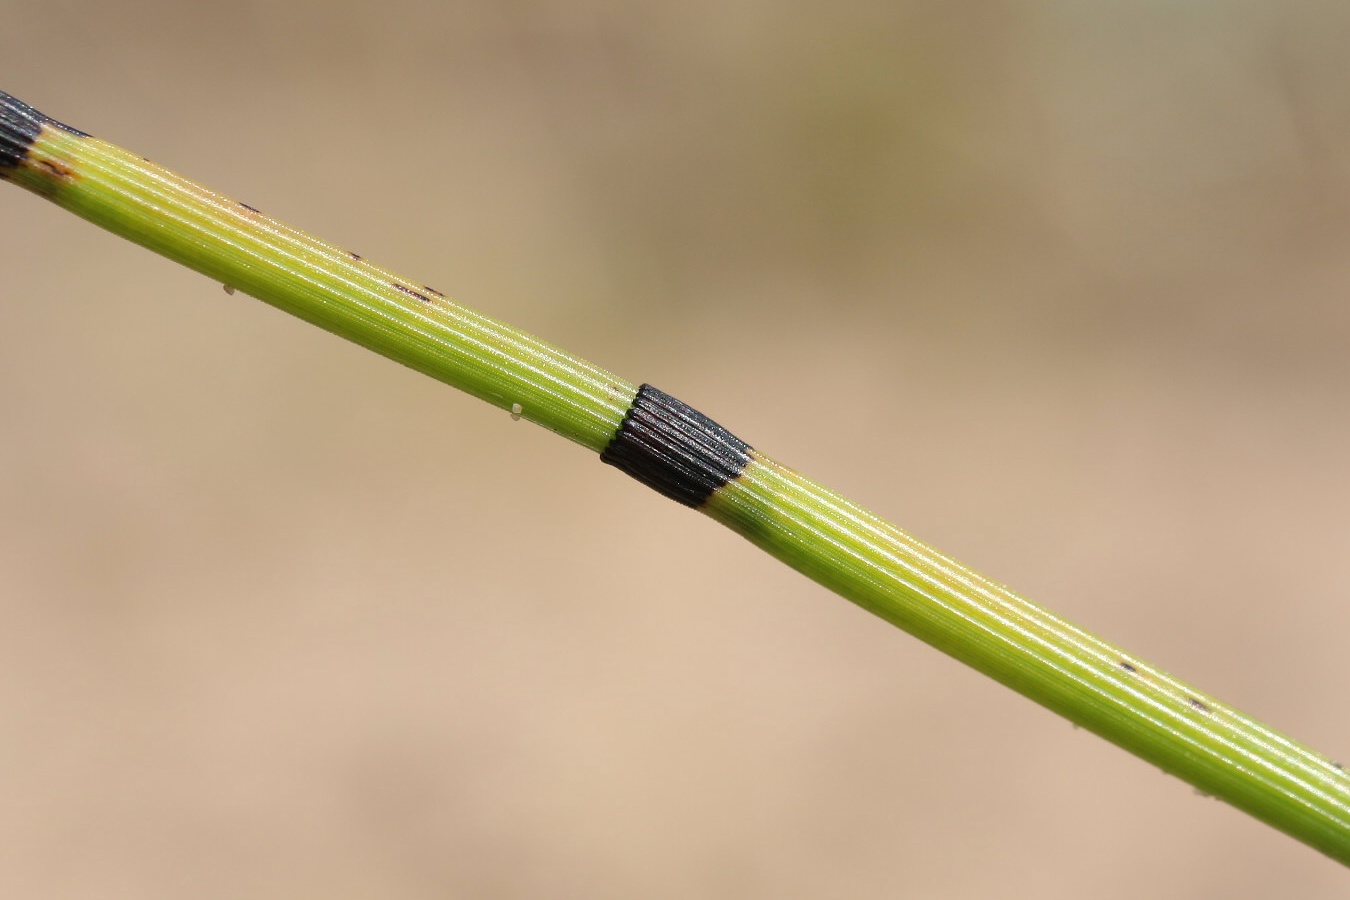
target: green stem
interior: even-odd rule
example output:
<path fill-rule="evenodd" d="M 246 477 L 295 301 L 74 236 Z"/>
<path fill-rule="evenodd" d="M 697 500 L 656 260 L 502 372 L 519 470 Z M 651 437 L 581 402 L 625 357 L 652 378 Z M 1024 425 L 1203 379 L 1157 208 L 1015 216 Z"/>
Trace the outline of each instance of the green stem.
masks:
<path fill-rule="evenodd" d="M 284 225 L 235 200 L 219 195 L 121 148 L 48 123 L 22 164 L 8 173 L 8 178 L 83 218 L 227 285 L 506 410 L 518 405 L 522 416 L 597 452 L 609 442 L 637 387 L 527 334 L 444 298 L 433 288 L 400 277 L 357 256 Z"/>
<path fill-rule="evenodd" d="M 593 451 L 687 505 L 695 506 L 789 565 L 873 613 L 1130 752 L 1340 861 L 1350 865 L 1350 779 L 1343 767 L 1062 620 L 941 555 L 871 514 L 764 456 L 666 395 L 650 393 L 537 339 L 446 299 L 437 291 L 372 265 L 353 253 L 328 245 L 116 147 L 67 128 L 0 93 L 0 176 L 47 198 L 71 212 L 217 280 L 543 426 Z"/>

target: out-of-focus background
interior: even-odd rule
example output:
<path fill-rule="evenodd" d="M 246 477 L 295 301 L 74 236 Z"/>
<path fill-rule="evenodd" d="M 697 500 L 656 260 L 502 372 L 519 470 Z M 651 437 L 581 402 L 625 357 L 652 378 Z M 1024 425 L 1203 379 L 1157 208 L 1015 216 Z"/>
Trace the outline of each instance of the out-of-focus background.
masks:
<path fill-rule="evenodd" d="M 53 0 L 4 10 L 0 87 L 44 110 L 703 409 L 752 442 L 1045 605 L 1333 756 L 1350 757 L 1345 638 L 1350 629 L 1350 7 L 1331 3 L 709 2 L 80 2 Z M 23 898 L 590 898 L 1345 897 L 1346 870 L 959 666 L 541 431 L 113 238 L 11 187 L 0 212 L 0 893 Z"/>

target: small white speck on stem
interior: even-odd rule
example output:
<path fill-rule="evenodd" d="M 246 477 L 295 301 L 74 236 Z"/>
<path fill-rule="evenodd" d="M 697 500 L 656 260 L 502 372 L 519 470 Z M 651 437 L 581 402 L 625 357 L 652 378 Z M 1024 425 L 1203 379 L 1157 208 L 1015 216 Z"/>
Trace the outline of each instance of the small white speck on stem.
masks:
<path fill-rule="evenodd" d="M 511 417 L 513 421 L 517 421 L 522 417 L 523 411 L 523 406 L 519 403 L 513 403 L 511 407 Z"/>

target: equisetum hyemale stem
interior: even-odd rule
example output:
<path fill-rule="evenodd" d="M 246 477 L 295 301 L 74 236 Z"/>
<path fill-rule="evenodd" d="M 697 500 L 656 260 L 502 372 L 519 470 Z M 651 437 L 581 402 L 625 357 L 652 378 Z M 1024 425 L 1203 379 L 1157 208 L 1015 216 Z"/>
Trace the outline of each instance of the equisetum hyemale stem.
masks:
<path fill-rule="evenodd" d="M 1143 759 L 1344 863 L 1350 864 L 1350 776 L 1342 766 L 1041 609 L 915 540 L 893 526 L 771 459 L 687 405 L 647 384 L 640 388 L 529 335 L 465 308 L 420 282 L 409 281 L 108 143 L 61 124 L 7 95 L 0 93 L 0 176 L 108 230 L 237 289 L 562 435 L 672 499 L 701 511 L 845 598 Z"/>

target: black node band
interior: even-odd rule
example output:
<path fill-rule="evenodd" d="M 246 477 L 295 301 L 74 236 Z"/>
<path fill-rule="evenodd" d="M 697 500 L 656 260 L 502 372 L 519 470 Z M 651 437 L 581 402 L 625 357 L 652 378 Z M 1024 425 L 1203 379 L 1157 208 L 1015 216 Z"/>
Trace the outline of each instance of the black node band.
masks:
<path fill-rule="evenodd" d="M 54 120 L 8 94 L 0 92 L 0 170 L 17 167 L 23 162 L 29 150 L 45 125 L 52 125 L 80 137 L 89 137 L 82 132 Z"/>
<path fill-rule="evenodd" d="M 699 507 L 717 490 L 740 475 L 748 464 L 750 446 L 706 416 L 679 400 L 645 383 L 640 389 L 618 432 L 601 454 L 602 462 L 615 466 L 662 494 L 689 507 Z"/>

